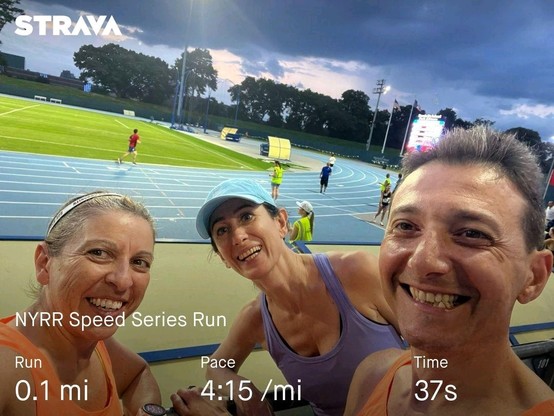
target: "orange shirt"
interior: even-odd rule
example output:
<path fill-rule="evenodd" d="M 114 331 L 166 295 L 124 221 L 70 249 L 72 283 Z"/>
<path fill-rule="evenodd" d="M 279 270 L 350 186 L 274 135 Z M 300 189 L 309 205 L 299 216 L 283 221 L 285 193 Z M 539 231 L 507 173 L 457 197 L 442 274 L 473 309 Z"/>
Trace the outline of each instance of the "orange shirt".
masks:
<path fill-rule="evenodd" d="M 406 365 L 411 365 L 411 352 L 407 351 L 398 358 L 395 362 L 388 370 L 385 375 L 377 385 L 362 409 L 358 412 L 357 416 L 389 416 L 387 409 L 390 393 L 396 372 L 402 367 Z M 532 408 L 524 412 L 521 416 L 554 416 L 554 399 L 537 404 Z"/>
<path fill-rule="evenodd" d="M 0 345 L 8 347 L 27 359 L 33 359 L 37 358 L 41 360 L 41 368 L 35 368 L 29 369 L 33 377 L 36 401 L 36 416 L 62 415 L 71 416 L 122 416 L 123 412 L 118 396 L 109 355 L 103 342 L 98 342 L 95 352 L 99 357 L 104 368 L 108 392 L 108 396 L 105 408 L 95 411 L 85 411 L 74 402 L 68 399 L 61 400 L 62 385 L 55 370 L 45 355 L 23 335 L 15 329 L 6 324 L 15 318 L 11 316 L 0 320 Z M 24 397 L 29 390 L 22 382 L 19 387 L 19 394 Z M 48 393 L 45 392 L 45 385 L 40 385 L 47 379 Z M 84 386 L 80 386 L 82 396 L 84 393 Z M 69 395 L 69 390 L 64 388 L 65 393 Z"/>
<path fill-rule="evenodd" d="M 532 408 L 523 413 L 522 416 L 550 416 L 554 415 L 554 399 L 553 399 L 538 404 Z"/>

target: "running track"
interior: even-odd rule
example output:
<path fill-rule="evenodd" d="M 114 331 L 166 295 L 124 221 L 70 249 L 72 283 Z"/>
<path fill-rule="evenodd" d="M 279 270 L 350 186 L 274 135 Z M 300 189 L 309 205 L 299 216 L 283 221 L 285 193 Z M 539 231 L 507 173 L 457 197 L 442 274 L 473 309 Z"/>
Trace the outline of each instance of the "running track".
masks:
<path fill-rule="evenodd" d="M 42 239 L 49 220 L 58 208 L 73 195 L 97 189 L 107 189 L 127 194 L 144 202 L 155 218 L 157 223 L 158 241 L 200 241 L 194 226 L 195 217 L 208 192 L 221 181 L 239 176 L 253 179 L 270 189 L 268 172 L 243 172 L 209 169 L 186 168 L 126 163 L 122 165 L 105 161 L 0 151 L 0 239 Z M 379 243 L 383 235 L 382 227 L 369 223 L 369 214 L 375 212 L 379 196 L 379 184 L 384 178 L 386 171 L 354 160 L 339 159 L 334 168 L 326 194 L 319 194 L 319 171 L 303 172 L 286 172 L 277 204 L 286 208 L 292 221 L 298 218 L 295 201 L 310 200 L 316 213 L 314 241 L 349 243 Z M 327 156 L 294 148 L 295 153 L 312 159 L 324 166 Z M 393 183 L 397 175 L 392 174 Z"/>

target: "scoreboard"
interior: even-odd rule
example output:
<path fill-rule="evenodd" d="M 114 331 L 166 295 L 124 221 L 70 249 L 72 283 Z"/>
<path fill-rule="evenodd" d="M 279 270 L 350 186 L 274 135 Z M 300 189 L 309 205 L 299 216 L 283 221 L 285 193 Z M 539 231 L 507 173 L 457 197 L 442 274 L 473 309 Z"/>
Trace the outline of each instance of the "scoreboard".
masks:
<path fill-rule="evenodd" d="M 442 136 L 444 132 L 445 121 L 441 119 L 441 115 L 419 115 L 412 123 L 410 135 L 406 148 L 406 152 L 409 153 L 415 151 L 424 151 L 438 142 Z"/>

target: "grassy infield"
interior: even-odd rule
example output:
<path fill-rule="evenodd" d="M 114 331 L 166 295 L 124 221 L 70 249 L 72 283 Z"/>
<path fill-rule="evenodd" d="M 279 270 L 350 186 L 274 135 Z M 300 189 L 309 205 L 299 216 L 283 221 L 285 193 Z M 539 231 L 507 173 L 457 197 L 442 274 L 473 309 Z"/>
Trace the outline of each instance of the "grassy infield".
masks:
<path fill-rule="evenodd" d="M 128 118 L 115 114 L 106 114 L 63 107 L 42 102 L 14 98 L 0 97 L 0 149 L 4 150 L 109 160 L 114 160 L 127 149 L 129 136 L 134 128 L 138 128 L 142 143 L 137 147 L 140 163 L 224 169 L 241 169 L 263 170 L 268 168 L 267 163 L 212 144 L 182 133 L 151 123 Z"/>

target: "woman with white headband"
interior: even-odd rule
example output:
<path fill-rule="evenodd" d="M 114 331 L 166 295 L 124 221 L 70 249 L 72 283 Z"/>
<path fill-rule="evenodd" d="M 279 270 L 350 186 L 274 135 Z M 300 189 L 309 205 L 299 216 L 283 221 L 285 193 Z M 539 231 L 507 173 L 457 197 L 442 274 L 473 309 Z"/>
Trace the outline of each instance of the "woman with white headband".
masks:
<path fill-rule="evenodd" d="M 0 373 L 3 377 L 0 392 L 0 415 L 20 415 L 115 416 L 144 414 L 140 410 L 146 402 L 160 403 L 160 391 L 145 361 L 136 354 L 123 346 L 112 337 L 125 318 L 138 308 L 149 282 L 154 248 L 155 233 L 152 218 L 144 206 L 124 196 L 109 192 L 93 192 L 73 199 L 63 206 L 49 224 L 46 237 L 36 248 L 34 259 L 36 280 L 39 286 L 35 300 L 27 309 L 0 320 Z M 78 388 L 81 394 L 75 394 Z"/>

